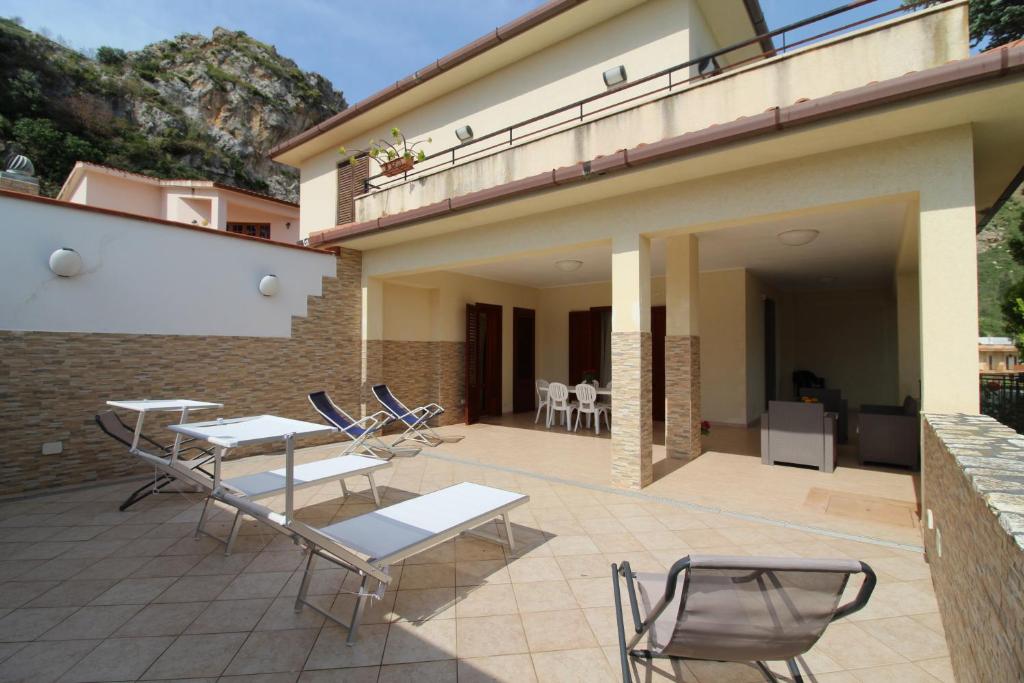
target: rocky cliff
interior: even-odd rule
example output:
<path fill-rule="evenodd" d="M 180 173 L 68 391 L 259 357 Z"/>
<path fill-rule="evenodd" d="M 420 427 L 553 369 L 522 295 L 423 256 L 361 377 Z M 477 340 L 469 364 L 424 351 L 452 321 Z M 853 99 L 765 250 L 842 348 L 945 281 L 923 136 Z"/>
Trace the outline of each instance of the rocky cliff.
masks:
<path fill-rule="evenodd" d="M 293 170 L 270 161 L 265 155 L 271 147 L 346 107 L 344 97 L 321 75 L 303 71 L 273 48 L 240 32 L 217 28 L 211 37 L 187 34 L 131 52 L 102 47 L 93 55 L 84 55 L 21 27 L 17 22 L 0 19 L 0 128 L 1 158 L 18 151 L 33 159 L 45 193 L 55 195 L 75 160 L 87 160 L 163 177 L 207 178 L 293 200 L 297 199 L 297 176 Z"/>

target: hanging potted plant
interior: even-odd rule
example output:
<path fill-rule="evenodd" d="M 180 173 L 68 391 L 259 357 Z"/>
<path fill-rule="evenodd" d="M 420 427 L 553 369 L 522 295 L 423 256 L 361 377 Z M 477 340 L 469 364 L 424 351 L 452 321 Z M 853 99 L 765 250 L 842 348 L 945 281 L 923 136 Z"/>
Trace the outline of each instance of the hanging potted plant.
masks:
<path fill-rule="evenodd" d="M 349 163 L 354 163 L 358 155 L 364 154 L 378 162 L 384 175 L 391 176 L 399 175 L 412 169 L 416 162 L 425 160 L 426 156 L 423 150 L 416 148 L 421 144 L 432 142 L 431 138 L 410 142 L 398 128 L 391 128 L 391 141 L 382 138 L 370 140 L 365 150 L 357 150 L 352 154 L 343 146 L 339 148 L 339 154 L 349 156 Z"/>

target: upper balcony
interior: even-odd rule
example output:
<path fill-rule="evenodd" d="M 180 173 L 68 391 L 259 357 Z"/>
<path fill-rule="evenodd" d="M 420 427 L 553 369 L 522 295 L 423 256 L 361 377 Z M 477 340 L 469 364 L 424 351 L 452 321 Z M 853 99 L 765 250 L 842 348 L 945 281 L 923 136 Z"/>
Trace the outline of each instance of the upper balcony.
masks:
<path fill-rule="evenodd" d="M 354 205 L 358 223 L 404 212 L 631 148 L 759 114 L 767 110 L 935 67 L 968 56 L 967 0 L 955 0 L 937 6 L 893 9 L 854 21 L 844 21 L 849 11 L 866 3 L 853 3 L 701 56 L 587 98 L 559 106 L 547 112 L 479 136 L 463 144 L 433 153 L 402 176 L 371 175 Z M 762 43 L 767 36 L 777 45 L 775 51 L 736 61 L 735 54 Z"/>

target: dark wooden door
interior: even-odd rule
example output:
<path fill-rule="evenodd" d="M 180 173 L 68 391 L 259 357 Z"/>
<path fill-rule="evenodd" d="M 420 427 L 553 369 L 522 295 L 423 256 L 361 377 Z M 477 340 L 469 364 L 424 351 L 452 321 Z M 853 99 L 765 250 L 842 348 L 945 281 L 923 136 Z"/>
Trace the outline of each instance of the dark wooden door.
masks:
<path fill-rule="evenodd" d="M 652 364 L 652 416 L 655 421 L 664 421 L 665 417 L 665 347 L 666 325 L 666 306 L 653 306 L 651 310 Z"/>
<path fill-rule="evenodd" d="M 592 316 L 591 311 L 569 311 L 569 331 L 568 366 L 569 372 L 568 381 L 571 386 L 581 382 L 585 371 L 594 369 L 593 362 Z"/>
<path fill-rule="evenodd" d="M 476 305 L 467 303 L 466 309 L 465 364 L 465 423 L 472 424 L 479 422 L 481 402 L 479 365 L 477 361 L 479 355 L 478 346 L 479 323 Z"/>
<path fill-rule="evenodd" d="M 531 309 L 519 308 L 513 308 L 513 412 L 532 412 L 535 408 L 535 311 Z"/>

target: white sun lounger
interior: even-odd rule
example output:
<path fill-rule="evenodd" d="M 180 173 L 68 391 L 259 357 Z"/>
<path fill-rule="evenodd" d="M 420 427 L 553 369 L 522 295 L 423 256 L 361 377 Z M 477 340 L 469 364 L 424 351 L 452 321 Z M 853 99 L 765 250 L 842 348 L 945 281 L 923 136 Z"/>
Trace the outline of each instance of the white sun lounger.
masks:
<path fill-rule="evenodd" d="M 328 433 L 336 431 L 333 427 L 273 416 L 259 416 L 174 425 L 169 428 L 180 434 L 207 441 L 216 446 L 214 465 L 214 476 L 211 480 L 189 469 L 190 480 L 196 481 L 208 492 L 194 535 L 204 534 L 225 543 L 225 554 L 229 554 L 239 531 L 244 510 L 233 502 L 239 499 L 256 500 L 285 493 L 288 516 L 292 514 L 292 494 L 294 490 L 339 480 L 343 496 L 350 495 L 344 479 L 364 475 L 368 480 L 374 503 L 379 506 L 380 500 L 374 477 L 375 472 L 391 466 L 388 462 L 375 457 L 356 455 L 337 456 L 293 467 L 293 481 L 289 487 L 288 467 L 225 479 L 221 478 L 221 463 L 227 451 L 235 447 L 284 440 L 286 447 L 286 461 L 293 465 L 294 436 Z M 221 540 L 204 529 L 210 498 L 224 501 L 236 508 L 236 514 L 228 537 Z M 182 464 L 172 457 L 172 464 L 178 469 L 182 469 Z M 230 501 L 225 495 L 230 493 Z"/>

